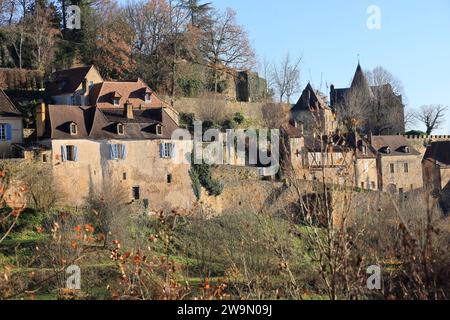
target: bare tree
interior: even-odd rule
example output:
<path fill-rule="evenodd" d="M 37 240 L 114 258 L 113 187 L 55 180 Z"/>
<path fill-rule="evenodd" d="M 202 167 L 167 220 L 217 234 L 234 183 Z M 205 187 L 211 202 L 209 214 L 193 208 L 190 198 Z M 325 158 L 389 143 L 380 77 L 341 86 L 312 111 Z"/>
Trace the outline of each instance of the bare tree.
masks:
<path fill-rule="evenodd" d="M 419 108 L 419 110 L 414 113 L 414 118 L 426 127 L 426 134 L 431 135 L 433 131 L 439 129 L 444 122 L 446 113 L 449 107 L 442 105 L 427 105 Z"/>
<path fill-rule="evenodd" d="M 238 69 L 250 69 L 254 61 L 254 53 L 249 41 L 248 36 L 244 28 L 236 23 L 236 13 L 228 8 L 224 14 L 218 11 L 213 12 L 212 25 L 204 31 L 204 36 L 201 42 L 200 49 L 204 59 L 207 61 L 207 66 L 213 71 L 214 91 L 216 94 L 218 90 L 219 74 L 229 72 L 229 68 Z"/>
<path fill-rule="evenodd" d="M 60 35 L 60 31 L 55 26 L 52 21 L 53 10 L 43 8 L 37 5 L 33 14 L 29 20 L 29 25 L 30 27 L 28 31 L 29 38 L 33 41 L 35 49 L 34 54 L 35 61 L 34 62 L 36 69 L 43 70 L 52 62 L 55 51 L 55 45 L 57 37 Z"/>
<path fill-rule="evenodd" d="M 358 88 L 354 88 L 346 93 L 343 100 L 339 102 L 336 106 L 336 113 L 337 113 L 339 122 L 343 124 L 346 129 L 350 132 L 363 128 L 367 122 L 372 106 L 374 100 L 371 96 L 370 92 Z"/>
<path fill-rule="evenodd" d="M 369 83 L 369 85 L 373 86 L 377 86 L 390 85 L 393 91 L 396 95 L 400 95 L 404 96 L 404 90 L 403 85 L 400 80 L 395 77 L 392 73 L 380 66 L 379 66 L 371 71 L 365 71 L 365 74 Z"/>
<path fill-rule="evenodd" d="M 262 108 L 262 116 L 264 124 L 267 128 L 274 129 L 280 129 L 285 122 L 286 124 L 289 108 L 287 105 L 280 103 L 281 104 L 275 103 L 266 103 Z"/>
<path fill-rule="evenodd" d="M 274 84 L 273 77 L 271 76 L 273 73 L 273 66 L 269 61 L 267 58 L 264 58 L 261 63 L 261 72 L 264 79 L 266 80 L 265 85 L 265 95 L 266 101 L 273 98 L 273 88 Z"/>
<path fill-rule="evenodd" d="M 279 65 L 274 67 L 272 75 L 274 83 L 280 99 L 280 103 L 285 101 L 285 96 L 289 105 L 291 96 L 299 92 L 300 92 L 300 64 L 303 58 L 301 57 L 293 61 L 289 52 L 284 58 Z"/>

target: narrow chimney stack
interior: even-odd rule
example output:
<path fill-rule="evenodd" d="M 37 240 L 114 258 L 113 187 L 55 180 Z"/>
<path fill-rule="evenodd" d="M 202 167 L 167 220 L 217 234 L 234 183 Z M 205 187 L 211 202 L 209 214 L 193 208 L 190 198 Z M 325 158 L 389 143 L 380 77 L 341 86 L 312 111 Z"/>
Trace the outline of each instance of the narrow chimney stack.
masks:
<path fill-rule="evenodd" d="M 45 102 L 41 102 L 39 106 L 37 107 L 36 116 L 36 131 L 37 137 L 38 139 L 43 137 L 45 132 L 46 112 L 46 106 Z"/>
<path fill-rule="evenodd" d="M 127 101 L 126 102 L 124 105 L 124 117 L 125 115 L 127 119 L 134 119 L 133 108 L 132 104 Z"/>

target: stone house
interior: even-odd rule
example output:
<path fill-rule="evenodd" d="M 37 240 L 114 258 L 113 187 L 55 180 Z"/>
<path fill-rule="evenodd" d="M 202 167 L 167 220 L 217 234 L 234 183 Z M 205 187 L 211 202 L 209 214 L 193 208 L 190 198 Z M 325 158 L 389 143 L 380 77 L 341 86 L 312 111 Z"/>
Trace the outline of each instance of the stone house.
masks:
<path fill-rule="evenodd" d="M 423 172 L 423 178 L 424 188 L 440 198 L 442 207 L 445 212 L 450 212 L 450 141 L 444 141 L 440 142 L 434 142 L 428 147 L 422 162 Z"/>
<path fill-rule="evenodd" d="M 298 101 L 291 110 L 291 115 L 292 119 L 303 124 L 304 131 L 310 134 L 331 135 L 338 129 L 337 126 L 336 116 L 334 110 L 330 108 L 324 98 L 319 94 L 321 93 L 315 91 L 309 82 Z"/>
<path fill-rule="evenodd" d="M 52 80 L 46 83 L 46 93 L 51 99 L 54 104 L 59 105 L 86 106 L 90 105 L 90 93 L 94 86 L 103 82 L 103 79 L 95 67 L 91 65 L 92 66 L 83 66 L 54 72 L 52 76 Z"/>
<path fill-rule="evenodd" d="M 120 190 L 129 202 L 141 202 L 152 211 L 167 207 L 190 209 L 195 200 L 189 173 L 190 165 L 188 161 L 192 148 L 192 140 L 188 137 L 172 140 L 172 134 L 179 128 L 177 124 L 169 115 L 164 107 L 152 108 L 135 108 L 126 102 L 122 108 L 117 107 L 112 109 L 80 106 L 72 107 L 42 104 L 37 112 L 39 142 L 51 150 L 51 162 L 53 169 L 54 181 L 65 198 L 67 205 L 76 206 L 83 205 L 89 195 L 96 190 L 107 190 L 110 186 Z"/>
<path fill-rule="evenodd" d="M 379 190 L 378 181 L 377 158 L 377 152 L 371 145 L 368 141 L 357 134 L 349 134 L 349 145 L 353 148 L 354 152 L 355 176 L 355 186 L 364 190 Z"/>
<path fill-rule="evenodd" d="M 294 122 L 282 128 L 283 145 L 282 149 L 284 152 L 283 159 L 287 159 L 290 168 L 297 179 L 311 181 L 324 181 L 329 184 L 346 185 L 353 185 L 354 181 L 354 152 L 346 137 L 337 135 L 327 136 L 318 136 L 305 134 L 301 124 Z"/>
<path fill-rule="evenodd" d="M 0 89 L 0 158 L 8 158 L 12 156 L 12 145 L 16 143 L 23 143 L 23 121 L 21 112 L 15 107 L 13 103 L 5 93 L 4 91 Z"/>
<path fill-rule="evenodd" d="M 371 145 L 376 150 L 377 154 L 378 187 L 380 191 L 391 193 L 404 193 L 423 188 L 422 171 L 422 167 L 421 163 L 422 157 L 418 151 L 411 147 L 405 137 L 401 136 L 371 136 Z"/>

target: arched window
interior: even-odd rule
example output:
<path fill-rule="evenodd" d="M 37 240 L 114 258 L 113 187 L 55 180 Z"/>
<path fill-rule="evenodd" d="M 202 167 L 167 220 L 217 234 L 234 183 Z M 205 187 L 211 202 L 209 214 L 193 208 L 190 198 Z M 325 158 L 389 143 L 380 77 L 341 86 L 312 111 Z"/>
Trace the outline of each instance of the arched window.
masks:
<path fill-rule="evenodd" d="M 77 124 L 73 122 L 71 123 L 70 124 L 70 134 L 73 135 L 77 135 Z"/>

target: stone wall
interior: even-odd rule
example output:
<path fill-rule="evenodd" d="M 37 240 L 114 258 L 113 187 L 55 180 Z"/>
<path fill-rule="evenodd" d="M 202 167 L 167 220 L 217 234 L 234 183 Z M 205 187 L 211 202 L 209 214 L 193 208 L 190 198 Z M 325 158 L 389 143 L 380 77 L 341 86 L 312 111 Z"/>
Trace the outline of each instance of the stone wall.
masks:
<path fill-rule="evenodd" d="M 225 104 L 226 111 L 230 116 L 238 112 L 243 114 L 246 119 L 250 121 L 254 126 L 262 124 L 262 109 L 263 103 L 256 103 L 236 102 L 226 101 Z M 183 113 L 190 113 L 199 114 L 199 108 L 201 108 L 201 99 L 195 98 L 179 98 L 174 103 L 174 107 L 178 112 Z"/>
<path fill-rule="evenodd" d="M 133 198 L 133 187 L 140 187 L 140 201 L 148 200 L 150 210 L 158 210 L 165 207 L 188 209 L 194 204 L 195 198 L 189 173 L 190 163 L 180 163 L 184 159 L 189 159 L 192 148 L 192 141 L 176 141 L 177 149 L 177 159 L 164 159 L 160 157 L 159 146 L 161 142 L 176 143 L 172 141 L 153 140 L 133 141 L 100 141 L 78 140 L 53 140 L 49 143 L 52 150 L 52 161 L 55 183 L 65 199 L 65 204 L 72 206 L 83 206 L 86 199 L 92 192 L 113 187 L 122 190 L 124 199 L 131 202 Z M 78 149 L 78 158 L 76 162 L 71 161 L 61 162 L 61 149 L 62 145 L 76 145 Z M 109 143 L 126 144 L 126 159 L 120 160 L 110 160 Z"/>

